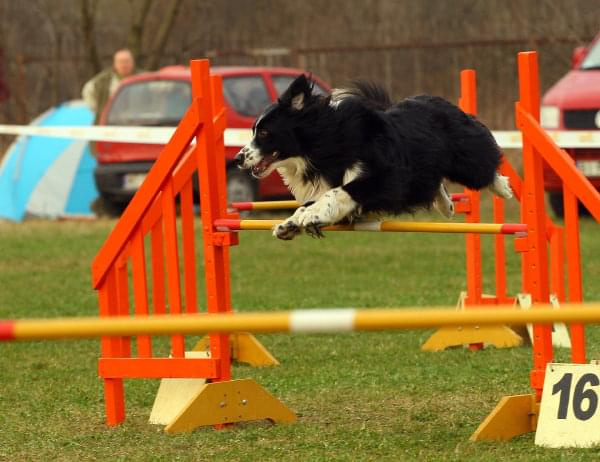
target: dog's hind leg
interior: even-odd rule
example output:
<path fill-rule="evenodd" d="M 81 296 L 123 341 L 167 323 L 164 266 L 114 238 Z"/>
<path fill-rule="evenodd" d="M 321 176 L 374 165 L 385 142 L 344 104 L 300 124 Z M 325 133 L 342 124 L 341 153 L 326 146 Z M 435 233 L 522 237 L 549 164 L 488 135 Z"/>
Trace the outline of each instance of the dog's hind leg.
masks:
<path fill-rule="evenodd" d="M 454 212 L 454 205 L 452 200 L 448 193 L 444 184 L 441 182 L 439 188 L 434 200 L 433 204 L 436 209 L 440 214 L 449 219 L 453 218 Z"/>
<path fill-rule="evenodd" d="M 512 190 L 510 186 L 509 179 L 507 176 L 503 176 L 496 172 L 493 182 L 489 186 L 490 191 L 499 196 L 505 199 L 509 199 L 512 198 L 513 194 Z"/>

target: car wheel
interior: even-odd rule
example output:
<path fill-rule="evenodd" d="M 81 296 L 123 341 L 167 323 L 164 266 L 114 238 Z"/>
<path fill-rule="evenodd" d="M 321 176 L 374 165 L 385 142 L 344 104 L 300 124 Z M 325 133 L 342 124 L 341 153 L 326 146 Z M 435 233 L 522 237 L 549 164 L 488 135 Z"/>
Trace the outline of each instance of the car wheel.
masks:
<path fill-rule="evenodd" d="M 101 195 L 92 203 L 91 207 L 92 211 L 98 216 L 119 217 L 123 212 L 127 205 L 127 203 L 120 202 L 116 202 L 109 198 L 103 195 Z"/>
<path fill-rule="evenodd" d="M 559 192 L 549 192 L 549 202 L 552 209 L 557 218 L 562 218 L 564 215 L 563 194 Z"/>
<path fill-rule="evenodd" d="M 257 183 L 247 172 L 232 168 L 227 170 L 227 191 L 228 203 L 237 202 L 248 202 L 255 201 L 257 196 Z"/>

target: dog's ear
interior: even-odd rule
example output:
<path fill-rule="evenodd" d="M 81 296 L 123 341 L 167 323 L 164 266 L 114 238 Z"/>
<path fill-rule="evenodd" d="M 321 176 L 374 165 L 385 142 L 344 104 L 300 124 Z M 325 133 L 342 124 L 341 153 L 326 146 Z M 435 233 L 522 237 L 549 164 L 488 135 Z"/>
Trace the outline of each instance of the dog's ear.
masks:
<path fill-rule="evenodd" d="M 280 98 L 280 101 L 284 104 L 289 104 L 294 110 L 301 110 L 304 106 L 306 101 L 310 96 L 312 92 L 312 83 L 303 73 L 294 80 Z"/>

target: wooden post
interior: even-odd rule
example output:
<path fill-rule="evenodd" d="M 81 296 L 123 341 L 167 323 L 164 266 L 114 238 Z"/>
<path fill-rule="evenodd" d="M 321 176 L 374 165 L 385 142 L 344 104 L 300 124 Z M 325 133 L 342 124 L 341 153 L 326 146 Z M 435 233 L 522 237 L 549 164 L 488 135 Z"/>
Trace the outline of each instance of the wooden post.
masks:
<path fill-rule="evenodd" d="M 483 290 L 482 285 L 481 240 L 480 235 L 473 233 L 467 233 L 466 238 L 467 291 L 467 297 L 465 301 L 465 305 L 477 305 L 481 304 Z M 477 115 L 476 73 L 473 69 L 461 70 L 460 77 L 461 95 L 459 101 L 459 105 L 462 110 L 467 113 L 473 115 Z M 469 209 L 466 213 L 466 223 L 480 223 L 480 193 L 474 190 L 464 189 L 469 199 Z M 473 349 L 480 349 L 484 346 L 476 344 L 470 346 Z"/>
<path fill-rule="evenodd" d="M 196 132 L 196 158 L 200 185 L 202 226 L 204 251 L 207 309 L 209 313 L 231 312 L 231 304 L 229 290 L 229 256 L 228 247 L 235 239 L 232 233 L 215 231 L 213 225 L 215 219 L 226 218 L 225 199 L 226 191 L 225 176 L 218 171 L 224 170 L 224 148 L 221 134 L 219 143 L 214 143 L 219 136 L 215 132 L 213 115 L 222 111 L 224 107 L 213 108 L 214 103 L 223 104 L 222 96 L 213 98 L 212 94 L 217 88 L 211 85 L 209 73 L 209 64 L 207 60 L 194 60 L 190 63 L 192 79 L 192 90 L 193 100 L 197 103 L 202 126 Z M 231 380 L 231 364 L 229 338 L 227 334 L 214 333 L 210 335 L 210 346 L 211 358 L 219 360 L 216 381 Z"/>
<path fill-rule="evenodd" d="M 579 303 L 583 302 L 580 246 L 578 203 L 577 199 L 569 187 L 563 184 L 564 215 L 565 223 L 567 262 L 569 297 L 569 303 Z M 571 353 L 573 363 L 586 363 L 585 326 L 581 324 L 570 324 L 571 344 L 572 344 Z"/>
<path fill-rule="evenodd" d="M 535 304 L 549 303 L 548 249 L 547 245 L 542 162 L 542 157 L 536 150 L 517 117 L 517 126 L 523 133 L 523 167 L 524 171 L 523 190 L 521 205 L 521 221 L 528 224 L 528 250 L 524 255 L 525 261 L 523 270 L 527 273 L 526 280 L 526 292 L 531 294 L 535 310 Z M 519 105 L 536 120 L 539 120 L 540 95 L 539 88 L 537 52 L 521 52 L 518 56 L 519 88 L 520 99 L 517 105 L 517 113 Z M 537 398 L 541 399 L 546 363 L 553 361 L 552 334 L 552 327 L 547 325 L 533 325 L 533 369 L 531 373 L 531 384 L 535 391 Z"/>

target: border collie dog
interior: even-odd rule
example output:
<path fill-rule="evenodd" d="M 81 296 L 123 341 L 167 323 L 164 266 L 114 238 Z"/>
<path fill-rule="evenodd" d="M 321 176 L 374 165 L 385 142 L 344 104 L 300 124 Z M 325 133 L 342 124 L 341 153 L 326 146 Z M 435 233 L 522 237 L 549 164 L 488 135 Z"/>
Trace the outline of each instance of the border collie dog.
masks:
<path fill-rule="evenodd" d="M 236 155 L 238 167 L 250 170 L 255 178 L 264 178 L 276 169 L 297 200 L 302 204 L 293 215 L 274 228 L 273 234 L 280 239 L 290 240 L 303 231 L 314 237 L 322 237 L 321 228 L 345 220 L 353 220 L 367 213 L 392 214 L 413 213 L 418 209 L 433 206 L 448 219 L 453 215 L 453 204 L 443 184 L 444 179 L 478 190 L 487 187 L 502 198 L 511 198 L 512 194 L 507 178 L 496 173 L 501 160 L 501 153 L 490 131 L 476 119 L 440 97 L 420 95 L 393 104 L 385 90 L 371 83 L 357 82 L 352 88 L 336 90 L 330 96 L 312 94 L 313 83 L 304 75 L 299 75 L 274 104 L 267 108 L 253 125 L 253 140 Z"/>

